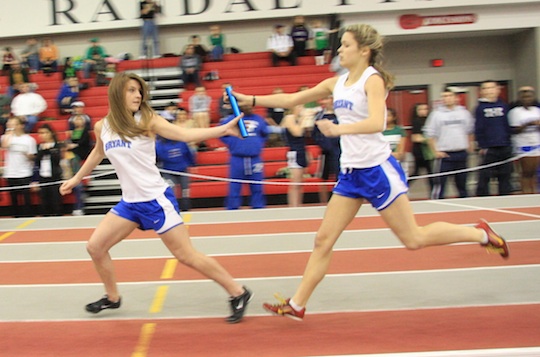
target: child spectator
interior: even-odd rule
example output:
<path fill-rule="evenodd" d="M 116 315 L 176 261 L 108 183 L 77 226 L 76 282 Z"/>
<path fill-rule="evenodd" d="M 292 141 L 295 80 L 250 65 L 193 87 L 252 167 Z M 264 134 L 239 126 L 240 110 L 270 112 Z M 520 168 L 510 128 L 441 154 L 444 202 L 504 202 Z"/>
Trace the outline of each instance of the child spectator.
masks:
<path fill-rule="evenodd" d="M 217 25 L 213 25 L 208 29 L 210 29 L 209 42 L 211 47 L 210 50 L 210 60 L 215 61 L 222 61 L 224 53 L 225 45 L 225 35 L 221 33 L 221 28 Z"/>
<path fill-rule="evenodd" d="M 196 54 L 193 45 L 188 45 L 180 59 L 179 66 L 182 72 L 182 79 L 185 88 L 189 83 L 194 83 L 197 88 L 201 85 L 200 70 L 202 66 L 202 60 L 200 56 Z"/>
<path fill-rule="evenodd" d="M 92 144 L 90 135 L 89 130 L 86 126 L 86 118 L 82 115 L 75 115 L 72 120 L 74 128 L 69 133 L 69 139 L 67 145 L 67 149 L 71 151 L 82 161 L 86 160 L 92 148 Z"/>
<path fill-rule="evenodd" d="M 316 52 L 316 65 L 323 65 L 330 62 L 331 52 L 329 49 L 329 34 L 333 32 L 339 31 L 337 29 L 331 30 L 323 26 L 321 20 L 315 20 L 313 23 L 312 33 L 312 37 L 314 41 L 314 48 Z"/>
<path fill-rule="evenodd" d="M 65 145 L 61 145 L 60 148 L 61 152 L 61 156 L 60 165 L 62 169 L 62 179 L 67 180 L 73 177 L 79 170 L 81 166 L 81 162 L 80 158 L 66 147 Z M 75 186 L 72 191 L 76 200 L 75 201 L 73 207 L 72 216 L 80 216 L 84 215 L 84 200 L 83 198 L 84 186 L 82 182 Z"/>
<path fill-rule="evenodd" d="M 195 89 L 195 94 L 190 97 L 189 102 L 189 110 L 191 113 L 197 127 L 202 128 L 208 128 L 210 125 L 210 108 L 212 100 L 210 96 L 207 95 L 205 87 L 200 86 Z"/>
<path fill-rule="evenodd" d="M 66 57 L 65 59 L 64 66 L 62 74 L 63 74 L 63 78 L 64 80 L 68 78 L 76 77 L 77 75 L 77 70 L 74 66 L 72 57 Z"/>

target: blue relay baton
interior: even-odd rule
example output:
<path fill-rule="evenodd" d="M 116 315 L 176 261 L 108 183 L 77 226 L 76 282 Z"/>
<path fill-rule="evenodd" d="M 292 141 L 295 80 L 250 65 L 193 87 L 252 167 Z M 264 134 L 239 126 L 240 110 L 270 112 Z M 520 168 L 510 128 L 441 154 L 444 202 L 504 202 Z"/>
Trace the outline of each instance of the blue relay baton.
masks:
<path fill-rule="evenodd" d="M 232 87 L 228 85 L 225 89 L 229 99 L 235 117 L 239 116 L 241 113 L 236 99 L 232 93 Z M 238 122 L 239 129 L 241 134 L 243 138 L 247 138 L 248 134 L 243 118 L 241 118 Z"/>

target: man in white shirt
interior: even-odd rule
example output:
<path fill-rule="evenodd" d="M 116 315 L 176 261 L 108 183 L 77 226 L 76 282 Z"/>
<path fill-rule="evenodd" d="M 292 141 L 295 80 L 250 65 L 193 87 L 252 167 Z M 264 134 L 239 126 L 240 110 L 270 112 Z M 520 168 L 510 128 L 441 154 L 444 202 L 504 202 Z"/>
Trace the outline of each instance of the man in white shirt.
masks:
<path fill-rule="evenodd" d="M 38 115 L 47 109 L 47 104 L 44 98 L 38 94 L 30 91 L 30 86 L 28 83 L 24 83 L 19 86 L 20 93 L 12 100 L 11 107 L 12 112 L 15 116 L 24 117 L 26 121 L 25 126 L 25 130 L 27 133 L 31 132 L 38 120 Z"/>
<path fill-rule="evenodd" d="M 267 44 L 267 48 L 271 53 L 272 65 L 277 66 L 280 61 L 286 61 L 295 67 L 296 63 L 296 55 L 293 51 L 294 47 L 292 37 L 289 35 L 284 33 L 284 26 L 280 24 L 274 25 L 274 32 L 268 39 Z"/>

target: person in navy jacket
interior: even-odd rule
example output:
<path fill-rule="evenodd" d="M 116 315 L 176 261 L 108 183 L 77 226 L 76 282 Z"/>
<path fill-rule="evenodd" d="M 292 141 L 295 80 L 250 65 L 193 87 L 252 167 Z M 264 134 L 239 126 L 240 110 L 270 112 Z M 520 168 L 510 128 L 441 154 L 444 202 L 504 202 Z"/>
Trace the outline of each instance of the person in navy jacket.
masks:
<path fill-rule="evenodd" d="M 261 154 L 266 142 L 268 135 L 268 127 L 264 118 L 259 115 L 252 113 L 251 108 L 245 107 L 240 108 L 244 113 L 244 122 L 249 135 L 243 139 L 231 136 L 220 137 L 221 141 L 228 146 L 230 154 L 230 178 L 234 180 L 241 180 L 262 181 L 264 178 L 264 168 Z M 230 182 L 228 195 L 226 199 L 226 208 L 230 210 L 238 209 L 241 206 L 242 200 L 241 192 L 242 188 L 242 183 L 236 182 Z M 264 208 L 266 205 L 266 199 L 263 190 L 263 184 L 251 183 L 250 188 L 251 192 L 250 201 L 251 208 Z M 234 118 L 234 114 L 223 120 L 222 124 L 226 123 Z"/>
<path fill-rule="evenodd" d="M 492 163 L 504 161 L 512 157 L 511 130 L 507 116 L 508 110 L 508 106 L 499 98 L 500 90 L 499 84 L 495 81 L 491 80 L 486 80 L 481 84 L 480 89 L 481 98 L 475 111 L 475 137 L 479 149 L 480 165 L 487 165 Z M 511 179 L 512 169 L 512 163 L 508 162 L 497 166 L 480 170 L 476 192 L 476 196 L 486 196 L 490 194 L 489 190 L 491 177 L 495 177 L 498 182 L 498 195 L 510 195 L 512 191 Z"/>
<path fill-rule="evenodd" d="M 162 176 L 174 191 L 178 184 L 181 188 L 181 197 L 179 201 L 181 210 L 186 211 L 190 210 L 191 206 L 189 184 L 190 186 L 190 177 L 182 174 L 187 172 L 189 167 L 195 166 L 195 157 L 192 149 L 187 143 L 179 141 L 171 140 L 161 137 L 156 140 L 156 159 L 161 169 L 177 172 L 178 174 L 162 172 Z"/>

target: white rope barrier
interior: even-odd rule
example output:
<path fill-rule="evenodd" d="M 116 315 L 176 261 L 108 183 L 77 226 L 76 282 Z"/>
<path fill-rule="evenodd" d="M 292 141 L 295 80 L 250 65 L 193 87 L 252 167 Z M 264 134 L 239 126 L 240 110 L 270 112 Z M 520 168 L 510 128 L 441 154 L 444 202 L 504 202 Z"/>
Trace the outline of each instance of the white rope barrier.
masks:
<path fill-rule="evenodd" d="M 282 182 L 266 180 L 261 181 L 236 179 L 181 172 L 160 169 L 159 172 L 211 181 L 232 182 L 246 184 L 256 184 L 280 186 L 293 186 L 291 185 L 304 186 L 334 185 L 336 182 L 303 182 L 299 183 L 291 182 Z M 484 165 L 476 166 L 465 169 L 444 172 L 440 173 L 415 176 L 408 177 L 408 180 L 414 180 L 437 177 L 454 175 L 460 173 L 477 171 L 502 165 L 515 161 L 527 156 L 532 156 L 535 154 L 521 154 L 505 160 Z M 66 181 L 66 180 L 57 181 L 34 185 L 35 184 L 6 187 L 0 187 L 0 191 L 5 191 L 35 187 L 59 185 Z M 115 170 L 88 176 L 83 179 L 93 179 L 107 176 L 115 174 Z"/>

